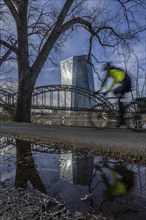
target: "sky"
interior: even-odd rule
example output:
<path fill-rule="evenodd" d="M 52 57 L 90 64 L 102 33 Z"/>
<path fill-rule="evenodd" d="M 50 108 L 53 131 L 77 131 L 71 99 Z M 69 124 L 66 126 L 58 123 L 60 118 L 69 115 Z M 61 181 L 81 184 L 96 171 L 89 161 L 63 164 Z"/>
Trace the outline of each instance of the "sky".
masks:
<path fill-rule="evenodd" d="M 71 56 L 76 55 L 87 54 L 89 34 L 86 30 L 82 29 L 81 32 L 76 33 L 76 32 L 72 34 L 72 38 L 69 38 L 66 42 L 63 49 L 63 53 L 58 57 L 58 63 L 63 60 Z M 116 57 L 111 54 L 111 50 L 110 49 L 106 51 L 106 55 L 101 52 L 100 48 L 96 43 L 96 45 L 93 50 L 94 55 L 98 54 L 98 58 L 100 56 L 101 60 L 109 62 L 109 61 L 118 66 L 121 68 L 127 68 L 129 73 L 133 78 L 134 82 L 136 79 L 136 72 L 137 70 L 135 65 L 136 63 L 136 57 L 133 55 L 130 56 L 128 61 L 125 55 L 125 57 L 121 56 Z M 55 84 L 59 82 L 60 78 L 60 74 L 59 69 L 54 69 L 52 75 L 52 67 L 48 67 L 51 65 L 49 63 L 45 65 L 48 66 L 46 72 L 45 69 L 42 72 L 42 73 L 38 79 L 37 84 L 47 84 L 48 82 L 51 84 Z M 144 38 L 143 43 L 138 43 L 133 46 L 134 53 L 140 58 L 138 59 L 144 59 L 146 60 L 146 40 L 145 42 L 146 37 L 146 33 L 144 33 L 142 37 Z M 105 74 L 102 70 L 102 65 L 98 65 L 98 66 L 95 64 L 97 72 L 104 77 L 104 73 Z M 98 3 L 99 1 L 91 0 L 90 0 L 86 6 L 91 7 L 97 5 L 97 1 Z M 94 73 L 95 82 L 95 86 L 96 90 L 100 85 L 99 81 L 96 73 Z M 105 1 L 100 1 L 102 4 L 106 3 L 109 7 L 109 0 L 103 0 Z M 144 20 L 140 18 L 139 18 L 139 20 L 142 24 L 142 22 L 146 23 L 146 19 Z M 146 61 L 144 65 L 143 67 L 146 71 Z M 115 6 L 116 10 L 118 6 Z M 125 67 L 125 61 L 127 62 Z M 111 2 L 114 0 L 110 0 Z M 142 80 L 143 82 L 143 77 Z"/>
<path fill-rule="evenodd" d="M 68 39 L 65 44 L 64 46 L 63 53 L 58 55 L 57 58 L 57 62 L 60 66 L 60 62 L 72 56 L 77 56 L 85 54 L 87 54 L 86 44 L 87 44 L 88 35 L 87 31 L 83 30 L 79 33 L 74 33 L 72 37 L 73 38 Z M 53 67 L 51 63 L 49 62 L 50 61 L 46 62 L 43 69 L 42 70 L 42 74 L 40 74 L 37 81 L 37 85 L 50 84 L 56 84 L 60 83 L 60 70 L 59 66 L 58 67 Z"/>
<path fill-rule="evenodd" d="M 71 38 L 68 38 L 64 45 L 63 49 L 61 54 L 56 54 L 56 60 L 58 64 L 58 67 L 54 67 L 49 61 L 46 62 L 40 74 L 36 83 L 36 86 L 52 84 L 56 84 L 60 83 L 60 74 L 59 63 L 63 60 L 69 57 L 74 55 L 78 55 L 87 54 L 89 33 L 83 29 L 79 32 L 75 32 L 73 33 Z M 94 54 L 101 58 L 102 61 L 112 61 L 112 62 L 120 67 L 124 67 L 124 59 L 122 56 L 116 57 L 111 54 L 111 50 L 106 50 L 106 55 L 102 53 L 100 48 L 97 43 L 93 50 Z M 135 52 L 138 57 L 141 58 L 145 58 L 146 60 L 146 41 L 143 41 L 143 43 L 137 44 L 134 47 Z M 89 0 L 91 1 L 86 1 L 86 7 L 91 8 L 89 7 L 95 6 L 100 3 L 101 4 L 108 4 L 108 10 L 111 9 L 112 5 L 109 5 L 109 1 L 113 2 L 113 0 L 102 0 L 103 1 L 97 0 Z M 9 65 L 11 73 L 11 77 L 16 81 L 17 81 L 17 66 L 13 59 L 9 61 Z M 131 56 L 128 62 L 127 66 L 130 73 L 133 74 L 133 67 L 135 64 L 135 58 Z M 102 65 L 95 65 L 98 72 L 99 73 L 104 76 L 104 72 L 102 70 Z M 95 83 L 95 87 L 97 88 L 98 87 L 100 83 L 98 80 L 96 73 L 94 73 Z M 55 7 L 59 7 L 63 4 L 64 0 L 56 0 L 57 5 L 56 3 Z M 1 72 L 3 67 L 8 72 L 7 68 L 2 66 L 1 70 Z M 115 11 L 116 13 L 117 6 L 115 6 Z M 141 22 L 146 22 L 146 19 L 145 21 L 141 20 Z M 10 25 L 11 28 L 14 25 Z M 44 1 L 43 0 L 40 2 L 42 3 Z"/>
<path fill-rule="evenodd" d="M 70 40 L 69 38 L 65 44 L 63 52 L 58 58 L 58 62 L 59 64 L 62 60 L 66 59 L 71 56 L 78 56 L 83 54 L 87 54 L 87 47 L 88 35 L 87 31 L 83 30 L 79 33 L 74 33 L 71 39 Z M 51 64 L 48 62 L 46 62 L 45 66 L 42 70 L 42 74 L 40 74 L 39 78 L 38 76 L 37 85 L 41 85 L 56 84 L 60 83 L 60 68 L 58 67 L 59 68 L 50 67 Z M 124 68 L 125 66 L 124 61 L 124 57 L 117 57 L 115 60 L 115 57 L 111 55 L 110 49 L 108 52 L 107 50 L 106 58 L 102 58 L 108 62 L 110 61 L 111 62 L 117 66 L 121 67 L 119 68 Z M 144 59 L 144 57 L 146 61 L 146 43 L 145 41 L 143 44 L 139 44 L 134 47 L 135 53 L 140 59 Z M 127 63 L 127 66 L 129 73 L 134 80 L 136 80 L 135 74 L 133 71 L 133 66 L 136 65 L 136 59 L 132 54 Z M 102 71 L 103 64 L 99 65 L 94 64 L 98 73 L 104 77 L 105 72 Z M 100 86 L 100 82 L 98 80 L 97 74 L 93 71 L 94 72 L 95 86 L 96 90 Z M 98 49 L 96 47 L 94 50 L 94 54 L 98 53 Z M 146 62 L 145 63 L 145 70 L 146 68 Z M 135 67 L 135 72 L 136 70 L 136 66 Z"/>

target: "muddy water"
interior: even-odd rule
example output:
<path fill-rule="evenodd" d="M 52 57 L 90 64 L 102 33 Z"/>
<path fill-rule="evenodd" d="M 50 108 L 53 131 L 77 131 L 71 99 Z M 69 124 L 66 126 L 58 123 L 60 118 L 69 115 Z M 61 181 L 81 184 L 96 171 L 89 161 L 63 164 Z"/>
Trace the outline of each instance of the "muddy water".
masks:
<path fill-rule="evenodd" d="M 45 193 L 54 198 L 64 203 L 66 207 L 70 209 L 73 212 L 77 211 L 84 212 L 88 210 L 89 212 L 102 213 L 106 216 L 110 215 L 120 217 L 117 219 L 146 219 L 146 167 L 141 165 L 131 164 L 127 164 L 122 161 L 118 161 L 113 159 L 105 159 L 100 155 L 89 155 L 81 152 L 73 151 L 69 151 L 61 149 L 55 149 L 44 144 L 38 144 L 7 137 L 0 137 L 0 187 L 4 188 L 9 187 L 13 187 L 27 189 L 38 189 L 40 192 Z"/>

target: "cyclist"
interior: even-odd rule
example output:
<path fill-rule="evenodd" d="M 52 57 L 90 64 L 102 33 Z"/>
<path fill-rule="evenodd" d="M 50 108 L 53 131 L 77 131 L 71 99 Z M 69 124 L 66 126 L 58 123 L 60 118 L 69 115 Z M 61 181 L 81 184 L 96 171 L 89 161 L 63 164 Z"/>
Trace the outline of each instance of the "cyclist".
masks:
<path fill-rule="evenodd" d="M 107 198 L 111 198 L 114 196 L 120 196 L 125 194 L 130 191 L 133 187 L 134 186 L 135 176 L 133 171 L 128 169 L 127 168 L 125 164 L 118 163 L 114 166 L 112 167 L 106 162 L 102 164 L 104 165 L 96 165 L 95 167 L 100 174 L 103 180 L 106 187 L 106 190 L 105 190 Z"/>
<path fill-rule="evenodd" d="M 119 114 L 119 122 L 118 126 L 123 125 L 125 125 L 124 115 L 125 107 L 121 101 L 121 98 L 123 98 L 125 94 L 131 91 L 131 79 L 125 70 L 118 68 L 120 67 L 112 66 L 109 61 L 108 63 L 105 64 L 103 70 L 107 72 L 106 73 L 105 79 L 104 79 L 100 89 L 96 92 L 94 93 L 99 93 L 104 87 L 106 83 L 109 78 L 112 78 L 112 82 L 106 91 L 106 92 L 102 93 L 105 95 L 112 90 L 112 89 L 115 85 L 120 84 L 120 85 L 113 90 L 113 91 L 117 98 L 118 96 Z"/>

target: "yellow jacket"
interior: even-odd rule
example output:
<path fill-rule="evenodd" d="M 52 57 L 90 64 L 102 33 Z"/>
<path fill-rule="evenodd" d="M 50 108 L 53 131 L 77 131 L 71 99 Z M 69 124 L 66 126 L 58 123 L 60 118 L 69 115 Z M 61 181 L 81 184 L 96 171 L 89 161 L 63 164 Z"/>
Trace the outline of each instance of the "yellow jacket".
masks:
<path fill-rule="evenodd" d="M 101 91 L 105 83 L 109 77 L 113 79 L 112 83 L 111 83 L 106 92 L 108 92 L 113 88 L 115 84 L 120 83 L 122 83 L 126 76 L 126 72 L 122 70 L 117 68 L 112 67 L 108 70 L 107 75 L 104 80 L 100 89 L 98 90 Z"/>

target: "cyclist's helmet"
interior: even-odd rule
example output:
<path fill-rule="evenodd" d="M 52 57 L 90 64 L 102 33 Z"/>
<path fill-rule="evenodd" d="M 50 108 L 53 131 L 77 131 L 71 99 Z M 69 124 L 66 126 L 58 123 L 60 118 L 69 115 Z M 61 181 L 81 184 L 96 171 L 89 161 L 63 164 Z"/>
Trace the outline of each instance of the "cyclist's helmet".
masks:
<path fill-rule="evenodd" d="M 110 61 L 109 63 L 108 61 L 103 67 L 103 71 L 104 71 L 108 70 L 111 65 Z"/>

